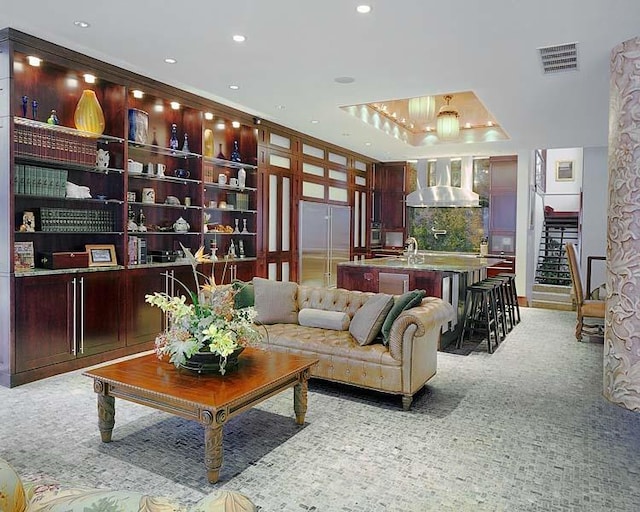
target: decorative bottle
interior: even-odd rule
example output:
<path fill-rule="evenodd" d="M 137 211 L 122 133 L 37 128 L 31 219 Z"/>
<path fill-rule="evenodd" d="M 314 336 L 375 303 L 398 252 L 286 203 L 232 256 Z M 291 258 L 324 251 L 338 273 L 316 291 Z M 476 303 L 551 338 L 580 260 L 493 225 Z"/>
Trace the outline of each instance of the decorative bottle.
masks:
<path fill-rule="evenodd" d="M 220 159 L 226 159 L 226 158 L 223 152 L 222 147 L 223 146 L 220 142 L 219 147 L 219 153 L 217 154 L 217 158 Z"/>
<path fill-rule="evenodd" d="M 178 150 L 179 143 L 177 135 L 177 126 L 174 122 L 171 126 L 171 130 L 169 144 L 169 148 L 172 150 Z"/>
<path fill-rule="evenodd" d="M 186 132 L 185 131 L 184 137 L 184 141 L 182 149 L 183 152 L 187 153 L 191 152 L 190 151 L 188 143 L 188 136 Z"/>
<path fill-rule="evenodd" d="M 105 126 L 105 119 L 102 109 L 94 91 L 92 90 L 84 90 L 76 107 L 74 115 L 74 122 L 77 129 L 83 131 L 100 135 L 104 132 Z"/>
<path fill-rule="evenodd" d="M 234 162 L 241 162 L 241 156 L 240 154 L 237 140 L 235 140 L 233 144 L 233 150 L 230 157 L 230 160 Z"/>
<path fill-rule="evenodd" d="M 237 175 L 238 182 L 238 186 L 241 190 L 245 188 L 246 182 L 246 173 L 245 169 L 242 168 L 238 170 L 238 177 Z"/>

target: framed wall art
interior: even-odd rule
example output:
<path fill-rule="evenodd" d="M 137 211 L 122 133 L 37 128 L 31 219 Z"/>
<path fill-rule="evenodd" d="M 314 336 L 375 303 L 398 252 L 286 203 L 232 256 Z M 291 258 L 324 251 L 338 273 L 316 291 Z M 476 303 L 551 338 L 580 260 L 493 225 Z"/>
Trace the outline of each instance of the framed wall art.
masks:
<path fill-rule="evenodd" d="M 556 181 L 574 181 L 574 161 L 556 161 Z"/>
<path fill-rule="evenodd" d="M 87 244 L 84 249 L 88 252 L 89 258 L 89 266 L 113 266 L 117 265 L 117 262 L 114 244 Z"/>

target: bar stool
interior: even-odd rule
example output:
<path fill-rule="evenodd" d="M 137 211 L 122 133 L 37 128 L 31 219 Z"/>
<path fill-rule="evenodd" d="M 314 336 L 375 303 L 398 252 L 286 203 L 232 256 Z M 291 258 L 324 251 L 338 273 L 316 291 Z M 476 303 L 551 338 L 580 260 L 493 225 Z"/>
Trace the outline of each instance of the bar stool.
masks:
<path fill-rule="evenodd" d="M 515 325 L 514 319 L 515 317 L 514 308 L 513 308 L 509 289 L 508 288 L 509 278 L 505 276 L 494 276 L 486 279 L 485 281 L 496 283 L 498 287 L 497 290 L 497 298 L 499 309 L 504 319 L 504 323 L 509 333 Z"/>
<path fill-rule="evenodd" d="M 498 340 L 498 342 L 504 340 L 507 334 L 506 317 L 506 310 L 501 290 L 502 290 L 502 284 L 501 282 L 491 278 L 487 278 L 475 284 L 475 285 L 484 287 L 489 290 L 489 297 L 493 304 L 497 326 L 502 335 Z"/>
<path fill-rule="evenodd" d="M 500 338 L 498 330 L 497 309 L 495 298 L 495 287 L 490 284 L 488 286 L 479 284 L 472 284 L 467 289 L 463 313 L 464 323 L 456 345 L 457 348 L 462 348 L 465 335 L 468 331 L 471 339 L 477 329 L 486 332 L 487 338 L 488 352 L 493 354 L 493 347 L 491 342 L 492 334 L 494 338 L 496 346 L 499 344 Z"/>
<path fill-rule="evenodd" d="M 509 291 L 508 296 L 509 294 L 510 303 L 514 314 L 514 318 L 516 315 L 517 317 L 516 323 L 520 323 L 521 319 L 519 306 L 518 299 L 518 295 L 516 289 L 515 280 L 516 274 L 503 272 L 496 275 L 499 277 L 505 277 L 509 278 L 509 283 L 508 281 L 507 287 Z"/>

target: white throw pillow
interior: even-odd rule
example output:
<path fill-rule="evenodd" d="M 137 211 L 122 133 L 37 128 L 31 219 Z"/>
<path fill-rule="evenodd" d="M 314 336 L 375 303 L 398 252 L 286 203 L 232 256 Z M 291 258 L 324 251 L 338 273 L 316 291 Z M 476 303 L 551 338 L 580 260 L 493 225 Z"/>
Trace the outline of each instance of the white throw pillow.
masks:
<path fill-rule="evenodd" d="M 347 330 L 350 324 L 350 318 L 348 314 L 343 312 L 329 311 L 311 308 L 302 308 L 298 314 L 298 323 L 303 326 L 314 327 L 342 331 Z"/>

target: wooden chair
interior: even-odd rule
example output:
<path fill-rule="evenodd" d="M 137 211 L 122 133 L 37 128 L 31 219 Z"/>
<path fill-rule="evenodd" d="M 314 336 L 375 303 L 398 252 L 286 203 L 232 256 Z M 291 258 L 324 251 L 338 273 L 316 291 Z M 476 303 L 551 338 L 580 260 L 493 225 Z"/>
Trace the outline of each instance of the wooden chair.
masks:
<path fill-rule="evenodd" d="M 583 286 L 581 273 L 576 249 L 573 243 L 567 242 L 565 246 L 568 259 L 575 297 L 577 309 L 577 322 L 575 334 L 578 341 L 581 341 L 583 334 L 600 334 L 603 326 L 599 323 L 585 323 L 583 318 L 591 318 L 604 319 L 605 313 L 605 301 L 599 300 L 590 300 L 586 298 L 586 292 Z"/>

